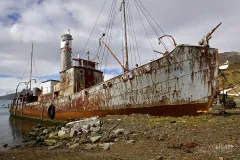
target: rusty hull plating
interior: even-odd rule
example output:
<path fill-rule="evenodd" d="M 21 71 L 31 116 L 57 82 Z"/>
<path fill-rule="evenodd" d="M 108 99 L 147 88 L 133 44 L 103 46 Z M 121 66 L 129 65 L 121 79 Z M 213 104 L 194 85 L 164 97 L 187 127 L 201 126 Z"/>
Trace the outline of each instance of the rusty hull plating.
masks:
<path fill-rule="evenodd" d="M 49 120 L 47 113 L 48 108 L 51 104 L 55 106 L 56 112 L 54 120 L 63 120 L 71 118 L 79 118 L 95 116 L 105 116 L 111 114 L 125 114 L 140 113 L 162 116 L 171 116 L 194 115 L 198 114 L 198 111 L 206 111 L 211 105 L 217 89 L 218 65 L 218 51 L 217 49 L 198 46 L 184 45 L 178 45 L 172 52 L 165 56 L 156 60 L 106 81 L 68 96 L 43 98 L 40 102 L 30 103 L 24 103 L 22 110 L 20 106 L 18 109 L 14 108 L 10 109 L 10 112 L 17 115 L 27 117 L 37 118 L 45 120 Z"/>

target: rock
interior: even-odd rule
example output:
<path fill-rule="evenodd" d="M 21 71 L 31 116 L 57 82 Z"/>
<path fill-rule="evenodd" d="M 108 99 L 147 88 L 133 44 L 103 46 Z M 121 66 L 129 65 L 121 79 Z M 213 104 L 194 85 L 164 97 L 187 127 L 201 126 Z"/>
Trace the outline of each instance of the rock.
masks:
<path fill-rule="evenodd" d="M 125 131 L 125 129 L 117 129 L 112 132 L 115 133 L 117 135 L 123 135 Z"/>
<path fill-rule="evenodd" d="M 39 125 L 35 126 L 35 128 L 41 128 L 43 126 L 41 124 L 37 124 Z"/>
<path fill-rule="evenodd" d="M 68 146 L 68 147 L 72 145 L 72 143 L 70 142 L 65 145 Z"/>
<path fill-rule="evenodd" d="M 161 160 L 165 159 L 161 156 L 158 156 L 158 157 L 151 159 L 154 160 Z"/>
<path fill-rule="evenodd" d="M 42 133 L 44 134 L 48 134 L 49 132 L 49 130 L 48 129 L 44 129 Z"/>
<path fill-rule="evenodd" d="M 77 143 L 75 144 L 74 144 L 70 146 L 69 145 L 69 149 L 73 149 L 79 146 L 79 144 Z"/>
<path fill-rule="evenodd" d="M 101 126 L 101 122 L 102 121 L 98 120 L 96 122 L 95 120 L 95 125 L 96 127 Z"/>
<path fill-rule="evenodd" d="M 172 121 L 169 123 L 176 123 L 176 121 Z"/>
<path fill-rule="evenodd" d="M 36 146 L 36 142 L 30 144 L 26 144 L 26 147 L 31 148 Z"/>
<path fill-rule="evenodd" d="M 59 144 L 52 146 L 48 147 L 48 150 L 53 150 L 61 147 L 61 144 Z"/>
<path fill-rule="evenodd" d="M 26 140 L 22 140 L 23 143 L 31 141 L 28 139 L 24 139 Z"/>
<path fill-rule="evenodd" d="M 55 140 L 51 139 L 48 139 L 44 140 L 45 143 L 50 146 L 56 144 L 58 142 Z"/>
<path fill-rule="evenodd" d="M 95 127 L 91 127 L 90 129 L 92 132 L 96 132 L 100 131 L 101 127 L 99 126 Z"/>
<path fill-rule="evenodd" d="M 16 146 L 9 148 L 12 149 L 16 149 L 22 147 L 22 145 L 16 145 Z"/>
<path fill-rule="evenodd" d="M 39 132 L 41 130 L 38 128 L 32 127 L 34 128 L 32 128 L 34 132 Z"/>
<path fill-rule="evenodd" d="M 109 150 L 111 145 L 110 143 L 104 143 L 99 146 L 105 150 Z"/>
<path fill-rule="evenodd" d="M 63 138 L 67 138 L 68 136 L 68 131 L 64 130 L 60 130 L 58 133 L 58 137 Z"/>
<path fill-rule="evenodd" d="M 86 138 L 81 138 L 83 139 L 80 139 L 79 143 L 84 144 L 84 143 L 88 143 L 90 141 Z"/>
<path fill-rule="evenodd" d="M 4 148 L 8 147 L 8 144 L 4 144 L 3 146 Z"/>
<path fill-rule="evenodd" d="M 81 138 L 75 138 L 73 142 L 75 145 L 75 143 L 79 143 L 80 139 Z"/>
<path fill-rule="evenodd" d="M 88 133 L 90 130 L 90 125 L 88 124 L 82 126 L 82 131 L 86 133 Z"/>
<path fill-rule="evenodd" d="M 71 138 L 75 136 L 76 134 L 76 130 L 73 128 L 71 128 L 69 136 Z"/>
<path fill-rule="evenodd" d="M 59 139 L 58 134 L 58 132 L 54 132 L 56 133 L 50 133 L 48 139 Z"/>
<path fill-rule="evenodd" d="M 96 136 L 94 137 L 90 137 L 91 142 L 94 143 L 95 143 L 101 140 L 102 136 Z"/>
<path fill-rule="evenodd" d="M 44 138 L 42 137 L 37 137 L 36 143 L 39 143 L 44 141 Z"/>
<path fill-rule="evenodd" d="M 97 146 L 97 144 L 85 144 L 85 149 L 88 150 L 95 149 Z"/>
<path fill-rule="evenodd" d="M 130 144 L 137 142 L 134 140 L 128 140 L 127 143 Z"/>
<path fill-rule="evenodd" d="M 37 137 L 37 133 L 35 132 L 30 132 L 29 135 L 31 137 Z"/>

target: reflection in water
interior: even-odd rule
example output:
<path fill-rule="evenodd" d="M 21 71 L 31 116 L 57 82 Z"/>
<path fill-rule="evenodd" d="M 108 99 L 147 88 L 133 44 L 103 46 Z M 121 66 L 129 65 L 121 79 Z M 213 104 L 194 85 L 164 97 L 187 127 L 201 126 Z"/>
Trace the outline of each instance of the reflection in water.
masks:
<path fill-rule="evenodd" d="M 16 118 L 13 116 L 8 115 L 10 114 L 0 115 L 0 151 L 3 151 L 15 146 L 20 145 L 22 145 L 26 144 L 21 141 L 28 139 L 28 133 L 32 131 L 32 127 L 37 125 L 40 122 L 35 122 L 30 120 L 22 119 L 18 117 Z M 8 144 L 8 148 L 4 148 L 3 146 L 4 144 Z"/>
<path fill-rule="evenodd" d="M 14 138 L 17 137 L 26 138 L 27 134 L 32 131 L 32 127 L 37 125 L 38 123 L 28 120 L 22 119 L 18 117 L 15 118 L 14 116 L 9 116 L 9 125 L 11 129 L 12 133 L 12 137 Z"/>

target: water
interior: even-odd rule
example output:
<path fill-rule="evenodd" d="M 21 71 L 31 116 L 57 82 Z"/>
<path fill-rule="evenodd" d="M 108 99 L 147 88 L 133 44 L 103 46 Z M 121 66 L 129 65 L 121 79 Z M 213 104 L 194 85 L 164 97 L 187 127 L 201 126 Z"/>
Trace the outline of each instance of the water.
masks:
<path fill-rule="evenodd" d="M 24 144 L 23 143 L 22 141 L 25 139 L 27 139 L 27 133 L 29 133 L 32 129 L 33 126 L 37 125 L 37 122 L 33 122 L 28 120 L 23 120 L 20 118 L 15 118 L 12 116 L 10 116 L 9 109 L 7 108 L 3 108 L 3 106 L 7 106 L 11 101 L 5 100 L 0 100 L 0 151 L 3 151 L 15 146 L 20 145 Z M 3 147 L 4 144 L 8 144 L 8 147 L 6 148 Z"/>

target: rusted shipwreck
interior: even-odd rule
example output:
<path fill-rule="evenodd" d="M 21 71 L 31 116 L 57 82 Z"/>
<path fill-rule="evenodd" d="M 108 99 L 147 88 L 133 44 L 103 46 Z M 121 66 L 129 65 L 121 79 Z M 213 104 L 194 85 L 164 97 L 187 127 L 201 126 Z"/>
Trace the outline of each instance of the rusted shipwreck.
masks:
<path fill-rule="evenodd" d="M 156 60 L 131 70 L 128 67 L 127 49 L 126 38 L 125 43 L 124 57 L 125 62 L 122 66 L 124 70 L 123 74 L 106 81 L 103 80 L 103 72 L 98 69 L 95 62 L 78 58 L 73 59 L 75 63 L 71 64 L 72 42 L 73 39 L 70 33 L 62 35 L 61 44 L 61 63 L 60 82 L 50 80 L 43 83 L 43 87 L 40 95 L 34 94 L 20 97 L 16 97 L 10 110 L 11 114 L 19 116 L 48 120 L 52 119 L 56 120 L 75 119 L 94 116 L 102 116 L 118 114 L 127 114 L 138 113 L 162 116 L 171 116 L 194 115 L 199 112 L 206 111 L 212 104 L 217 91 L 218 65 L 218 50 L 214 48 L 210 48 L 208 42 L 212 34 L 218 26 L 208 34 L 199 42 L 199 46 L 189 45 L 176 45 L 175 49 Z M 44 89 L 44 85 L 49 86 Z M 125 5 L 123 0 L 122 7 Z"/>

